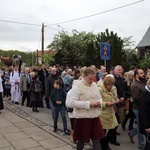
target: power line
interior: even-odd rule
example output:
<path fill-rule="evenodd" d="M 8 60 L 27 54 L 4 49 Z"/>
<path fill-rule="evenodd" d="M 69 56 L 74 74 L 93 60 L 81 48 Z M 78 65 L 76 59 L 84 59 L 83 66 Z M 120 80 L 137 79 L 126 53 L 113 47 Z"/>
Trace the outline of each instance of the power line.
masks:
<path fill-rule="evenodd" d="M 15 21 L 5 20 L 0 20 L 2 22 L 12 23 L 17 24 L 25 25 L 36 26 L 40 26 L 41 28 L 41 25 L 39 24 L 34 24 L 22 22 Z M 43 26 L 47 28 L 48 28 L 59 31 L 60 30 L 52 27 Z"/>
<path fill-rule="evenodd" d="M 18 24 L 27 25 L 37 26 L 41 26 L 42 25 L 36 24 L 27 23 L 14 21 L 4 20 L 0 20 L 1 22 L 5 22 Z"/>
<path fill-rule="evenodd" d="M 84 19 L 98 15 L 106 13 L 117 10 L 123 8 L 136 4 L 141 2 L 145 0 L 140 0 L 138 1 L 124 5 L 111 9 L 101 12 L 87 16 L 86 16 L 79 18 L 66 21 L 52 24 L 48 25 L 44 25 L 44 27 L 59 31 L 60 30 L 55 28 L 49 27 L 48 26 L 58 25 L 59 24 L 63 24 L 76 21 Z M 15 21 L 5 20 L 1 19 L 0 22 L 4 22 L 18 24 L 26 25 L 35 26 L 42 26 L 40 24 L 36 24 L 21 22 Z"/>
<path fill-rule="evenodd" d="M 63 24 L 76 21 L 84 19 L 98 15 L 106 13 L 117 10 L 123 8 L 136 4 L 141 2 L 145 0 L 141 0 L 139 1 L 138 1 L 124 5 L 111 9 L 101 12 L 87 16 L 86 16 L 79 18 L 66 21 L 62 22 L 54 23 L 55 24 L 45 25 L 47 26 L 51 26 L 61 24 Z"/>

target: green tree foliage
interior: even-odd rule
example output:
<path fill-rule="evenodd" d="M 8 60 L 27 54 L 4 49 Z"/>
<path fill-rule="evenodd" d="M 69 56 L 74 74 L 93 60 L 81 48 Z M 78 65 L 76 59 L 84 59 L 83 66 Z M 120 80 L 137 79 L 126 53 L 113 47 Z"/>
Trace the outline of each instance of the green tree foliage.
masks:
<path fill-rule="evenodd" d="M 71 35 L 64 31 L 59 32 L 54 38 L 53 42 L 52 43 L 48 45 L 48 48 L 52 50 L 53 49 L 57 50 L 57 54 L 55 56 L 55 63 L 59 63 L 63 65 L 83 65 L 89 65 L 94 64 L 98 66 L 102 64 L 103 64 L 103 60 L 100 60 L 100 42 L 109 42 L 111 46 L 111 60 L 109 61 L 109 65 L 113 65 L 122 64 L 122 52 L 123 42 L 121 39 L 116 33 L 114 34 L 111 30 L 110 34 L 107 28 L 105 32 L 98 33 L 97 35 L 96 35 L 91 32 L 85 33 L 87 32 L 79 32 L 75 30 L 73 30 Z"/>
<path fill-rule="evenodd" d="M 123 61 L 122 65 L 124 66 L 128 66 L 126 67 L 134 65 L 136 66 L 139 66 L 139 61 L 137 57 L 137 53 L 135 49 L 133 49 L 135 46 L 135 41 L 132 40 L 133 37 L 131 36 L 127 37 L 124 37 L 123 40 L 123 54 L 124 54 L 122 59 Z"/>
<path fill-rule="evenodd" d="M 110 44 L 111 54 L 110 53 L 111 57 L 110 61 L 108 61 L 108 65 L 110 66 L 114 66 L 120 64 L 121 66 L 122 62 L 122 52 L 123 42 L 121 38 L 119 37 L 118 37 L 117 33 L 114 34 L 112 30 L 109 34 L 109 30 L 107 28 L 105 32 L 103 32 L 99 33 L 98 36 L 98 41 L 103 42 L 108 42 Z"/>
<path fill-rule="evenodd" d="M 42 56 L 42 60 L 43 59 L 45 65 L 49 66 L 53 65 L 54 60 L 53 56 L 45 54 Z"/>
<path fill-rule="evenodd" d="M 29 52 L 23 52 L 15 50 L 6 50 L 8 51 L 4 50 L 0 50 L 0 57 L 10 57 L 10 61 L 9 64 L 4 64 L 9 66 L 12 65 L 13 57 L 14 54 L 20 55 L 22 60 L 22 63 L 25 63 L 27 67 L 28 66 L 31 66 L 33 61 L 34 64 L 35 60 L 35 53 Z"/>

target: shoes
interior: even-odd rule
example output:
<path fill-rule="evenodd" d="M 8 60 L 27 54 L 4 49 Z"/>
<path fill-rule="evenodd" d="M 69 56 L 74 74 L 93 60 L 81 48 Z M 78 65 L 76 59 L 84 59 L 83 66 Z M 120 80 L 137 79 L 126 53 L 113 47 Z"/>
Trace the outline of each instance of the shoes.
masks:
<path fill-rule="evenodd" d="M 65 129 L 64 132 L 66 135 L 70 135 L 71 133 L 71 131 L 67 129 Z"/>
<path fill-rule="evenodd" d="M 123 130 L 125 130 L 125 127 L 124 120 L 121 124 Z"/>
<path fill-rule="evenodd" d="M 120 133 L 118 132 L 116 132 L 116 135 L 120 135 Z"/>
<path fill-rule="evenodd" d="M 132 137 L 128 131 L 129 140 L 130 138 L 131 143 L 135 143 L 133 139 L 133 135 Z"/>
<path fill-rule="evenodd" d="M 120 143 L 119 143 L 115 141 L 116 142 L 109 142 L 112 144 L 118 146 L 120 146 Z"/>
<path fill-rule="evenodd" d="M 108 150 L 112 150 L 109 146 L 107 149 Z"/>
<path fill-rule="evenodd" d="M 14 101 L 11 102 L 14 103 Z"/>
<path fill-rule="evenodd" d="M 51 106 L 47 106 L 47 109 L 51 109 Z"/>
<path fill-rule="evenodd" d="M 144 146 L 140 146 L 138 147 L 140 150 L 144 150 Z"/>
<path fill-rule="evenodd" d="M 39 110 L 35 109 L 35 112 L 39 112 Z"/>
<path fill-rule="evenodd" d="M 14 103 L 18 105 L 20 103 L 16 102 Z"/>
<path fill-rule="evenodd" d="M 57 132 L 57 129 L 54 129 L 53 132 Z"/>
<path fill-rule="evenodd" d="M 133 127 L 129 127 L 129 130 L 133 130 Z"/>
<path fill-rule="evenodd" d="M 32 108 L 32 111 L 35 112 L 35 110 L 36 109 Z"/>

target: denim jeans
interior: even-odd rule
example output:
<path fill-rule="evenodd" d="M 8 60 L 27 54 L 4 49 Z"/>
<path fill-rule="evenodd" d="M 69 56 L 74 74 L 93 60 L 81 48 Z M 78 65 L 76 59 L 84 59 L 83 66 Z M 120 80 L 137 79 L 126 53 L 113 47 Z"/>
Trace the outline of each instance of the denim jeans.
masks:
<path fill-rule="evenodd" d="M 57 122 L 59 114 L 59 112 L 60 112 L 63 124 L 63 127 L 65 131 L 67 128 L 67 122 L 66 118 L 65 107 L 63 106 L 53 106 L 54 110 L 54 129 L 57 129 Z"/>
<path fill-rule="evenodd" d="M 52 102 L 50 100 L 51 109 L 52 115 L 53 120 L 54 118 L 54 107 Z"/>
<path fill-rule="evenodd" d="M 137 128 L 135 128 L 129 132 L 130 136 L 133 136 L 137 134 L 138 136 L 138 147 L 142 148 L 142 146 L 143 148 L 145 143 L 144 140 L 144 136 L 143 135 L 139 133 L 139 120 L 138 113 L 139 115 L 139 110 L 133 110 L 134 113 L 137 120 Z"/>

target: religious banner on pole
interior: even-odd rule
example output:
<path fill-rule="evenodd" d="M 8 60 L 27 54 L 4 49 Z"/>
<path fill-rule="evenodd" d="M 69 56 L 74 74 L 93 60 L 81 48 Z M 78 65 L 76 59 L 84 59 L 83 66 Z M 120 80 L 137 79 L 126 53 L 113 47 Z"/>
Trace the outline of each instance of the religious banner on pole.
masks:
<path fill-rule="evenodd" d="M 101 42 L 100 45 L 100 56 L 102 60 L 110 60 L 110 44 L 106 42 Z"/>

